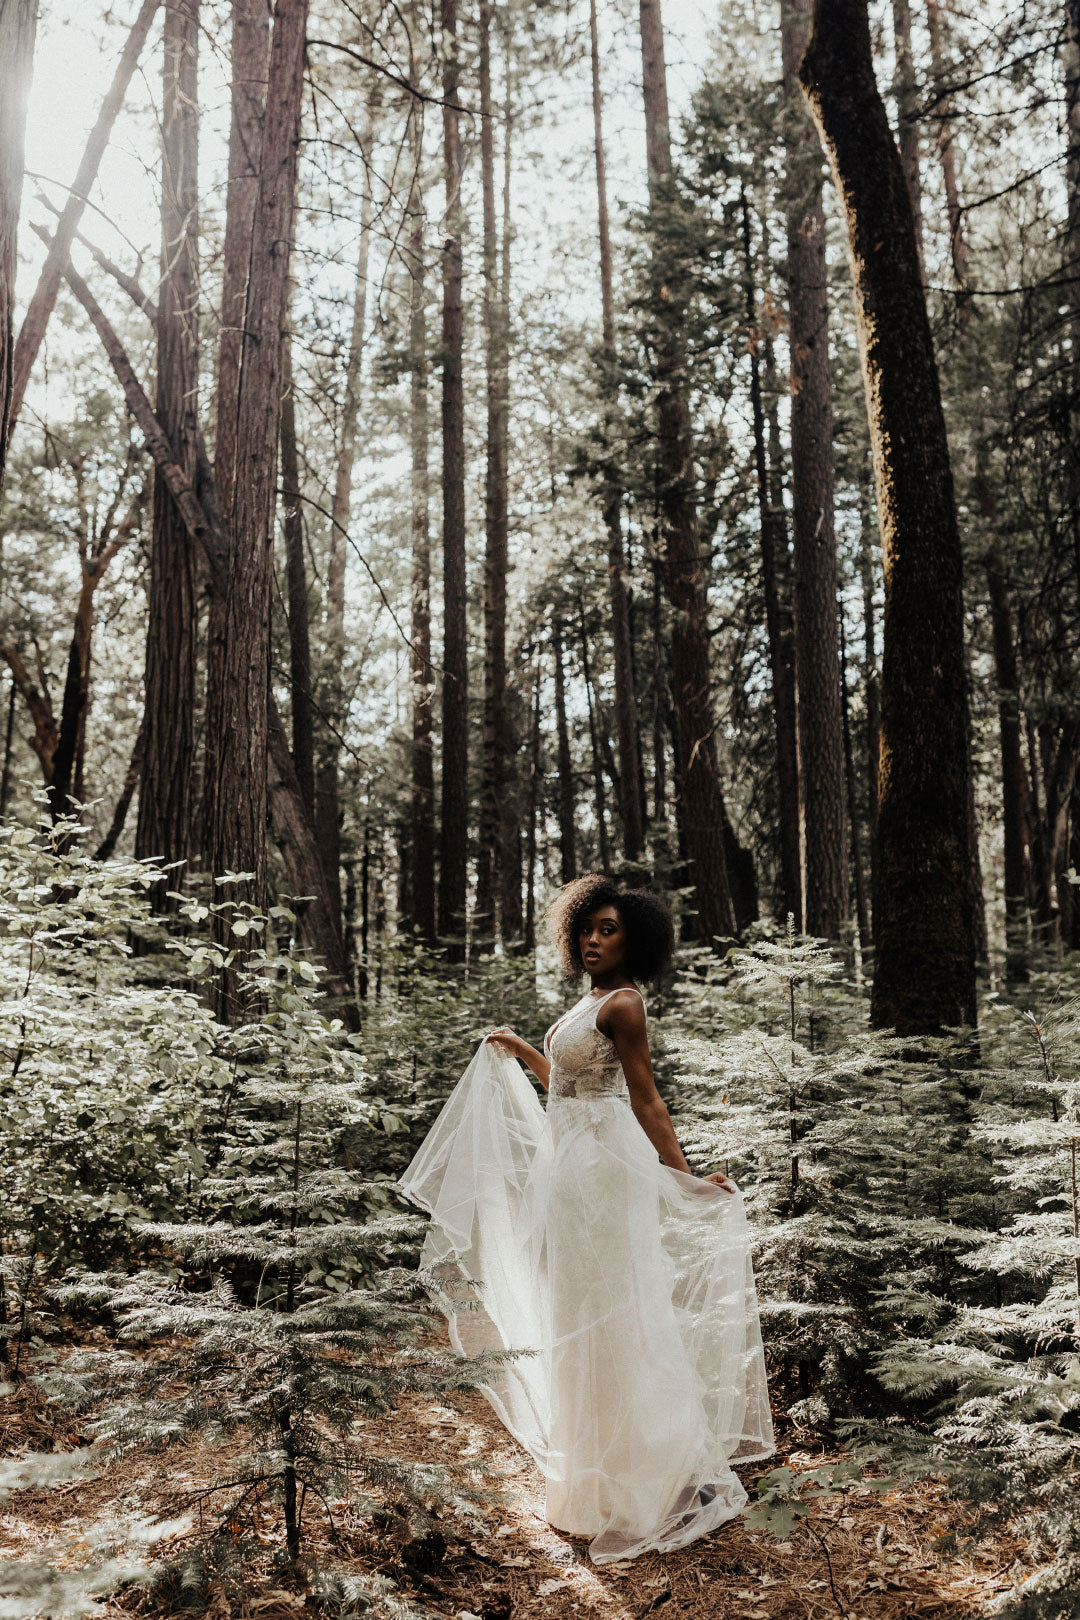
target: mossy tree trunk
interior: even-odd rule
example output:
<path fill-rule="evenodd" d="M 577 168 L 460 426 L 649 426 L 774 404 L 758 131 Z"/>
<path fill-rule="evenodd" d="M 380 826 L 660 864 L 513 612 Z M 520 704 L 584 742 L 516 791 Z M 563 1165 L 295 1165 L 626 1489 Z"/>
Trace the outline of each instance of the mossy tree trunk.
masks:
<path fill-rule="evenodd" d="M 873 68 L 867 0 L 815 0 L 810 39 L 798 71 L 832 166 L 847 228 L 882 537 L 885 587 L 879 782 L 879 858 L 873 1023 L 921 1035 L 975 1018 L 975 952 L 968 823 L 969 762 L 961 552 L 951 466 L 908 187 Z"/>

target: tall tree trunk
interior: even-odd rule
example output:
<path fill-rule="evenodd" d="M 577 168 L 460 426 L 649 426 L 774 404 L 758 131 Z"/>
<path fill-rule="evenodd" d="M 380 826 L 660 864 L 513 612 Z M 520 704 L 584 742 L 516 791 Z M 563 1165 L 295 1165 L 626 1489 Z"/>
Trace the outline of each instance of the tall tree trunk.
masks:
<path fill-rule="evenodd" d="M 901 160 L 910 195 L 919 257 L 923 262 L 923 231 L 918 112 L 918 92 L 912 48 L 910 0 L 892 0 L 893 28 L 896 65 L 894 89 L 898 113 L 898 135 Z"/>
<path fill-rule="evenodd" d="M 842 616 L 840 622 L 841 680 L 842 714 L 848 822 L 850 832 L 852 867 L 855 888 L 856 918 L 863 963 L 865 964 L 871 947 L 871 938 L 865 879 L 857 811 L 856 775 L 850 721 L 846 653 Z"/>
<path fill-rule="evenodd" d="M 326 591 L 325 645 L 328 657 L 328 676 L 323 704 L 326 721 L 319 734 L 315 813 L 316 841 L 322 858 L 336 927 L 341 930 L 341 814 L 339 798 L 340 741 L 345 722 L 345 698 L 342 670 L 345 647 L 345 602 L 346 542 L 351 520 L 351 496 L 358 434 L 362 366 L 365 343 L 368 274 L 373 200 L 370 171 L 374 129 L 370 120 L 359 142 L 365 179 L 350 338 L 342 406 L 341 431 L 332 504 Z"/>
<path fill-rule="evenodd" d="M 447 960 L 464 961 L 466 924 L 468 791 L 467 705 L 468 689 L 465 556 L 465 476 L 463 379 L 461 150 L 459 132 L 458 0 L 440 0 L 446 219 L 443 258 L 442 373 L 444 650 L 443 654 L 441 835 L 438 932 L 447 943 Z"/>
<path fill-rule="evenodd" d="M 706 595 L 694 487 L 694 444 L 685 382 L 686 356 L 679 310 L 667 310 L 657 287 L 656 305 L 664 322 L 656 359 L 659 489 L 665 553 L 665 586 L 673 611 L 671 633 L 671 678 L 679 744 L 679 797 L 697 906 L 697 927 L 706 942 L 734 935 L 735 921 L 722 837 L 726 814 L 719 776 L 711 679 Z M 659 210 L 671 195 L 671 152 L 663 32 L 659 0 L 639 0 L 650 207 Z M 654 231 L 653 274 L 663 277 L 662 254 Z"/>
<path fill-rule="evenodd" d="M 521 951 L 524 922 L 522 903 L 523 842 L 522 837 L 522 784 L 517 765 L 517 732 L 511 708 L 511 691 L 504 705 L 504 728 L 502 748 L 504 780 L 498 838 L 499 856 L 499 916 L 502 945 Z M 508 8 L 504 15 L 504 66 L 505 88 L 500 276 L 499 280 L 498 367 L 502 379 L 503 509 L 508 532 L 508 454 L 510 438 L 509 383 L 510 376 L 512 227 L 511 197 L 514 109 L 513 40 L 513 12 Z"/>
<path fill-rule="evenodd" d="M 870 873 L 871 934 L 876 938 L 877 914 L 876 884 L 878 863 L 878 792 L 880 745 L 880 693 L 877 665 L 874 599 L 874 554 L 876 539 L 872 526 L 869 489 L 860 481 L 859 499 L 861 534 L 859 565 L 863 605 L 865 742 L 867 766 L 867 788 Z"/>
<path fill-rule="evenodd" d="M 585 688 L 593 775 L 594 807 L 597 825 L 599 861 L 602 872 L 611 872 L 611 854 L 607 828 L 607 816 L 603 769 L 598 731 L 598 722 L 588 652 L 588 640 L 582 600 L 578 598 L 579 633 L 583 680 Z"/>
<path fill-rule="evenodd" d="M 235 500 L 237 429 L 244 314 L 251 254 L 253 222 L 257 198 L 270 38 L 266 0 L 231 0 L 231 108 L 216 399 L 214 484 L 225 533 L 230 534 Z M 206 649 L 205 737 L 201 823 L 202 860 L 210 864 L 210 808 L 214 765 L 212 752 L 223 725 L 225 602 L 223 574 L 219 585 L 210 577 Z"/>
<path fill-rule="evenodd" d="M 422 123 L 419 103 L 414 103 L 409 113 L 413 170 L 409 202 L 410 226 L 408 261 L 410 280 L 409 320 L 412 568 L 411 627 L 412 760 L 411 789 L 412 922 L 422 941 L 432 947 L 436 942 L 434 844 L 434 766 L 432 736 L 433 682 L 432 678 L 430 596 L 431 589 L 427 324 L 426 311 L 424 204 L 421 191 Z"/>
<path fill-rule="evenodd" d="M 601 486 L 603 517 L 608 537 L 609 595 L 614 663 L 616 720 L 619 749 L 619 799 L 625 855 L 630 862 L 638 859 L 644 846 L 644 816 L 640 786 L 641 772 L 625 551 L 621 518 L 623 492 L 614 468 L 609 465 Z M 598 208 L 599 257 L 602 304 L 602 331 L 605 366 L 602 388 L 607 401 L 616 359 L 612 259 L 607 196 L 596 0 L 590 0 L 590 27 L 594 150 Z M 604 437 L 610 437 L 610 424 Z"/>
<path fill-rule="evenodd" d="M 17 237 L 24 173 L 24 135 L 37 22 L 37 0 L 5 0 L 0 10 L 0 74 L 4 88 L 0 103 L 0 493 L 3 487 L 12 418 L 14 368 L 14 344 L 13 321 L 17 259 Z"/>
<path fill-rule="evenodd" d="M 483 220 L 483 316 L 486 372 L 487 452 L 485 491 L 484 646 L 483 735 L 476 890 L 473 935 L 478 950 L 492 950 L 496 931 L 496 894 L 500 878 L 499 848 L 508 746 L 507 730 L 506 605 L 508 554 L 507 455 L 507 356 L 500 291 L 498 229 L 496 219 L 494 138 L 491 81 L 491 0 L 481 0 L 479 52 L 480 130 Z"/>
<path fill-rule="evenodd" d="M 292 727 L 292 754 L 302 798 L 308 817 L 315 818 L 314 725 L 308 593 L 304 548 L 304 527 L 300 496 L 300 477 L 293 372 L 293 332 L 291 324 L 283 336 L 281 400 L 281 491 L 286 564 Z"/>
<path fill-rule="evenodd" d="M 541 691 L 542 669 L 540 649 L 538 645 L 536 653 L 530 734 L 530 763 L 528 787 L 526 850 L 526 902 L 522 948 L 523 954 L 533 954 L 536 948 L 536 884 L 538 849 L 538 822 L 540 810 L 542 779 Z"/>
<path fill-rule="evenodd" d="M 552 641 L 554 660 L 558 790 L 557 794 L 560 847 L 560 881 L 565 885 L 577 876 L 575 828 L 575 796 L 566 712 L 563 628 L 561 618 L 556 610 L 552 623 Z"/>
<path fill-rule="evenodd" d="M 168 863 L 186 861 L 190 854 L 193 806 L 197 638 L 197 556 L 175 502 L 162 478 L 154 477 L 145 674 L 145 730 L 135 842 L 136 858 L 159 857 Z M 164 25 L 161 202 L 161 266 L 158 299 L 156 416 L 187 479 L 195 484 L 199 425 L 198 59 L 200 0 L 166 0 Z M 155 890 L 154 902 L 159 911 L 176 909 L 165 890 L 179 888 L 183 873 L 174 873 Z"/>
<path fill-rule="evenodd" d="M 885 596 L 880 768 L 877 958 L 872 1004 L 873 1022 L 914 1036 L 975 1019 L 975 951 L 967 809 L 969 773 L 961 550 L 944 418 L 906 180 L 874 76 L 866 0 L 815 0 L 812 34 L 799 73 L 830 158 L 846 219 L 884 552 Z"/>
<path fill-rule="evenodd" d="M 1002 787 L 1006 929 L 1006 977 L 1012 982 L 1026 977 L 1026 898 L 1029 888 L 1025 843 L 1028 818 L 1026 782 L 1021 747 L 1020 690 L 1013 621 L 1004 561 L 995 550 L 984 558 L 990 601 L 998 704 Z"/>
<path fill-rule="evenodd" d="M 20 412 L 28 380 L 55 304 L 67 257 L 114 126 L 160 1 L 143 0 L 118 62 L 114 76 L 89 135 L 78 168 L 67 197 L 15 345 L 7 434 L 9 441 Z M 12 29 L 13 56 L 3 59 L 6 102 L 9 83 L 17 87 L 20 62 L 28 72 L 29 56 L 21 56 L 17 43 L 21 39 L 24 52 L 32 48 L 32 38 L 25 40 L 25 0 L 4 0 L 3 30 Z M 20 124 L 17 88 L 9 111 L 5 105 L 3 120 L 12 119 L 12 126 Z M 7 76 L 9 65 L 15 75 L 10 81 Z"/>
<path fill-rule="evenodd" d="M 300 926 L 306 945 L 327 965 L 327 988 L 338 998 L 348 995 L 348 967 L 340 936 L 332 925 L 322 869 L 309 817 L 305 812 L 293 762 L 272 689 L 268 691 L 269 763 L 269 797 L 274 830 L 293 895 L 315 895 L 315 903 L 301 913 Z M 68 262 L 64 273 L 75 296 L 86 311 L 124 391 L 126 401 L 154 461 L 156 475 L 163 477 L 188 527 L 189 537 L 203 551 L 213 588 L 224 595 L 229 549 L 211 482 L 200 477 L 200 489 L 194 489 L 181 470 L 122 345 L 86 283 Z M 10 664 L 13 650 L 0 643 L 0 651 Z M 355 1015 L 347 1000 L 342 1011 L 347 1021 Z M 129 775 L 138 774 L 135 750 Z M 40 698 L 32 689 L 29 696 L 40 704 Z"/>
<path fill-rule="evenodd" d="M 801 928 L 801 891 L 798 780 L 794 675 L 784 637 L 783 618 L 778 581 L 777 554 L 787 544 L 783 509 L 771 499 L 766 453 L 766 426 L 763 405 L 759 355 L 756 281 L 752 256 L 749 208 L 744 187 L 741 198 L 742 230 L 751 375 L 750 388 L 762 560 L 762 585 L 765 602 L 776 742 L 781 869 L 781 916 L 793 915 Z"/>
<path fill-rule="evenodd" d="M 944 92 L 945 70 L 940 11 L 938 0 L 927 0 L 927 19 L 931 50 L 931 69 L 935 92 L 932 116 L 937 125 L 937 142 L 943 176 L 950 236 L 950 253 L 958 295 L 958 313 L 962 320 L 971 316 L 971 302 L 967 284 L 967 247 L 963 211 L 960 205 L 950 101 Z"/>
<path fill-rule="evenodd" d="M 837 584 L 833 489 L 832 398 L 828 338 L 828 292 L 821 163 L 798 91 L 796 75 L 809 27 L 809 0 L 784 0 L 782 14 L 784 75 L 790 101 L 787 159 L 787 271 L 791 362 L 791 442 L 798 741 L 804 824 L 806 913 L 803 926 L 809 934 L 836 940 L 848 913 L 844 770 L 837 618 Z"/>
<path fill-rule="evenodd" d="M 245 302 L 237 414 L 236 465 L 225 604 L 222 726 L 212 743 L 213 774 L 210 782 L 211 868 L 215 876 L 238 870 L 252 875 L 231 890 L 232 897 L 264 904 L 266 883 L 267 756 L 268 750 L 270 589 L 281 382 L 282 335 L 286 326 L 297 156 L 303 88 L 307 0 L 277 0 L 268 75 L 267 116 L 264 125 L 258 195 L 254 214 L 250 271 Z"/>
<path fill-rule="evenodd" d="M 665 728 L 668 703 L 661 573 L 662 569 L 659 555 L 652 557 L 653 704 L 652 717 L 653 794 L 653 822 L 661 829 L 665 824 L 667 796 L 665 740 Z"/>

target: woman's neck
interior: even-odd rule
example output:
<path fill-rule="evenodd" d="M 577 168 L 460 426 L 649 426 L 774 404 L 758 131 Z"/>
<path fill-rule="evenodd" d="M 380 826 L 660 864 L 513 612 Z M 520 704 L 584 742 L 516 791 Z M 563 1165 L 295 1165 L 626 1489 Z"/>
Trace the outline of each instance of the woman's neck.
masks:
<path fill-rule="evenodd" d="M 635 981 L 622 970 L 613 970 L 595 976 L 590 974 L 590 989 L 586 994 L 606 993 L 621 988 L 636 988 Z"/>

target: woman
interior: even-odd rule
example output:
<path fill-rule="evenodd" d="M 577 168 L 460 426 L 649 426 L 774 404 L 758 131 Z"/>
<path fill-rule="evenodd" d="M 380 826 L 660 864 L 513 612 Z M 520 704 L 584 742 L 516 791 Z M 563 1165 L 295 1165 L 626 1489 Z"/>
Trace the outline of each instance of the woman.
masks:
<path fill-rule="evenodd" d="M 729 1462 L 766 1457 L 774 1448 L 745 1216 L 739 1190 L 719 1172 L 702 1179 L 691 1174 L 652 1076 L 643 998 L 634 980 L 655 977 L 671 958 L 672 926 L 666 906 L 646 891 L 625 891 L 592 874 L 564 887 L 547 917 L 568 977 L 587 973 L 591 988 L 546 1034 L 542 1052 L 505 1027 L 487 1036 L 402 1179 L 401 1189 L 432 1214 L 421 1262 L 439 1279 L 453 1343 L 460 1352 L 530 1350 L 533 1354 L 498 1360 L 484 1391 L 505 1425 L 533 1456 L 546 1479 L 546 1515 L 555 1529 L 588 1538 L 596 1563 L 681 1545 L 737 1514 L 747 1497 Z M 526 1064 L 549 1094 L 546 1112 L 514 1059 Z"/>

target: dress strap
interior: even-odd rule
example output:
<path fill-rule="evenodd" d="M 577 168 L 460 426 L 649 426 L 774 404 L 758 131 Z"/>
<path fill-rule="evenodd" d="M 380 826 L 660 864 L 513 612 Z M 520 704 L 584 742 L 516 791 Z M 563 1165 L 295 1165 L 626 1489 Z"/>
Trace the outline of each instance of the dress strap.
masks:
<path fill-rule="evenodd" d="M 596 1016 L 599 1010 L 609 998 L 623 990 L 629 990 L 639 995 L 645 1009 L 645 999 L 641 992 L 634 986 L 622 986 L 608 992 L 594 1002 L 593 1007 L 592 1020 L 595 1027 Z"/>

